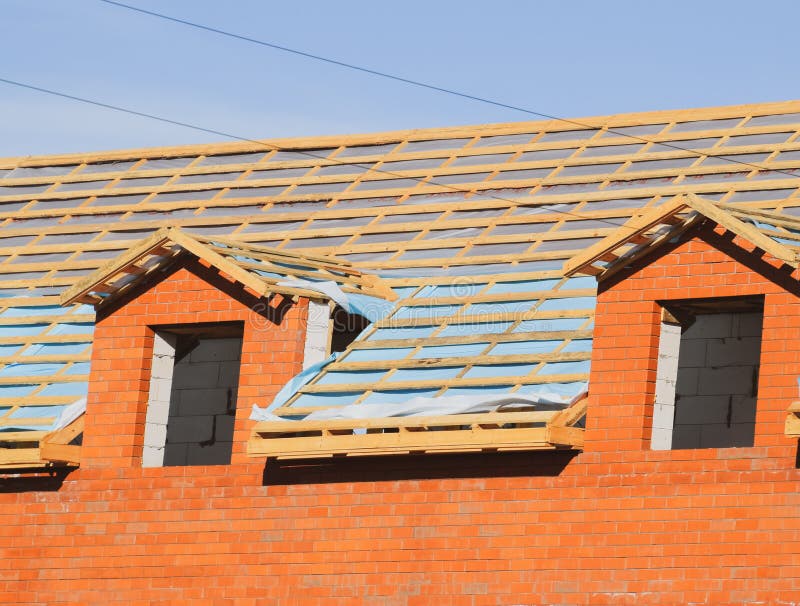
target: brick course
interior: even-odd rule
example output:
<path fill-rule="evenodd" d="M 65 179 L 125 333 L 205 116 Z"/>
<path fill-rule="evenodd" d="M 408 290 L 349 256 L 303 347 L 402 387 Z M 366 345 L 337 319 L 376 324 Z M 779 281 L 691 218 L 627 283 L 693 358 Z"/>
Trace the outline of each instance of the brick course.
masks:
<path fill-rule="evenodd" d="M 272 329 L 256 331 L 248 305 L 209 285 L 221 286 L 200 267 L 182 268 L 97 323 L 83 465 L 65 478 L 5 479 L 0 497 L 0 603 L 145 604 L 153 603 L 350 605 L 619 604 L 800 604 L 800 472 L 795 465 L 797 444 L 783 436 L 784 411 L 796 394 L 800 372 L 800 300 L 770 263 L 750 256 L 716 233 L 705 231 L 600 288 L 585 452 L 575 455 L 550 452 L 364 459 L 264 465 L 243 456 L 251 404 L 265 401 L 301 367 L 304 303 L 292 306 L 277 323 L 257 322 Z M 648 451 L 658 345 L 659 299 L 760 294 L 766 295 L 755 447 L 750 448 Z M 141 469 L 139 462 L 151 339 L 146 324 L 174 323 L 185 317 L 194 321 L 246 320 L 233 463 L 229 466 Z"/>

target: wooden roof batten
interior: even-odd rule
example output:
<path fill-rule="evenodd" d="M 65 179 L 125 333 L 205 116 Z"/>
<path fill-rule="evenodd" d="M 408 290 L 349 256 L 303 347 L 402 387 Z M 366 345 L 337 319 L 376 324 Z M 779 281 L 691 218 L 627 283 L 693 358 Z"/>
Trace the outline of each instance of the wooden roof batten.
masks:
<path fill-rule="evenodd" d="M 188 235 L 177 227 L 166 227 L 160 229 L 68 289 L 60 296 L 60 304 L 64 306 L 79 302 L 102 306 L 116 299 L 153 272 L 163 269 L 175 262 L 177 257 L 187 253 L 205 262 L 260 297 L 264 297 L 276 293 L 291 297 L 306 297 L 312 299 L 328 298 L 319 291 L 283 284 L 294 279 L 336 282 L 344 292 L 360 293 L 391 300 L 397 299 L 396 294 L 377 277 L 357 270 L 347 261 L 320 255 L 302 255 L 241 242 L 227 238 L 206 238 Z M 278 274 L 280 278 L 264 275 L 258 271 Z M 133 278 L 123 280 L 126 275 Z"/>
<path fill-rule="evenodd" d="M 596 276 L 599 281 L 607 278 L 669 241 L 673 240 L 692 227 L 706 220 L 712 221 L 748 241 L 753 245 L 786 264 L 796 268 L 800 262 L 800 219 L 780 213 L 758 210 L 714 202 L 691 193 L 677 197 L 644 214 L 634 217 L 625 223 L 615 232 L 566 261 L 563 267 L 564 275 L 587 274 Z"/>

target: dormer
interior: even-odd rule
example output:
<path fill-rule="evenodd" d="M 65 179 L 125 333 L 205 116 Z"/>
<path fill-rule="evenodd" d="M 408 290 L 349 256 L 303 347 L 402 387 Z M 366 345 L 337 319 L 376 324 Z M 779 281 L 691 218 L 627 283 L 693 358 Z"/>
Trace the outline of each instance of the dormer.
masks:
<path fill-rule="evenodd" d="M 90 466 L 226 464 L 243 453 L 250 406 L 274 395 L 291 377 L 327 355 L 332 343 L 352 340 L 356 332 L 345 321 L 342 335 L 331 320 L 334 310 L 357 319 L 357 326 L 381 316 L 397 296 L 376 277 L 361 272 L 337 258 L 294 254 L 224 238 L 213 239 L 191 236 L 174 227 L 158 231 L 63 293 L 62 305 L 78 302 L 95 306 L 96 321 L 81 464 Z"/>
<path fill-rule="evenodd" d="M 800 286 L 797 272 L 800 243 L 800 220 L 790 215 L 707 200 L 691 195 L 678 197 L 622 225 L 618 231 L 565 263 L 565 274 L 594 274 L 599 282 L 585 450 L 685 449 L 785 445 L 784 426 L 789 405 L 796 398 L 800 373 Z"/>

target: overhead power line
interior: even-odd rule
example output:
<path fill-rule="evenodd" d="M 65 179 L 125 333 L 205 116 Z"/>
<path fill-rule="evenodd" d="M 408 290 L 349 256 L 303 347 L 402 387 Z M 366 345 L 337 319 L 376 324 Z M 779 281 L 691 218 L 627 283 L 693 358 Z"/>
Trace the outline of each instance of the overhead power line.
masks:
<path fill-rule="evenodd" d="M 587 129 L 598 130 L 598 127 L 578 120 L 570 119 L 472 94 L 374 69 L 274 43 L 199 23 L 153 11 L 114 0 L 97 0 L 103 3 L 212 33 L 333 65 L 412 86 L 430 90 L 498 107 Z M 608 133 L 646 143 L 654 143 L 654 140 L 607 128 Z M 715 156 L 728 162 L 761 170 L 773 170 L 773 172 L 784 172 L 779 170 L 767 169 L 758 165 L 723 156 Z M 658 142 L 657 145 L 701 156 L 705 155 L 695 150 L 664 142 Z M 799 175 L 791 173 L 783 173 L 795 177 Z"/>

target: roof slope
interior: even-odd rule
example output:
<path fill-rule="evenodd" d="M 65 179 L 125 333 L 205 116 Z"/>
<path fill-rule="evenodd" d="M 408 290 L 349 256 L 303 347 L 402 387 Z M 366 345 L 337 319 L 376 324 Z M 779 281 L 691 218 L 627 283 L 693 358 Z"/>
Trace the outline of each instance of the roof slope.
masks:
<path fill-rule="evenodd" d="M 630 218 L 688 192 L 728 204 L 800 215 L 800 102 L 584 118 L 585 128 L 554 120 L 313 139 L 209 145 L 0 160 L 0 427 L 37 426 L 86 392 L 93 314 L 91 306 L 58 307 L 62 292 L 158 229 L 171 224 L 196 237 L 224 238 L 304 255 L 333 255 L 378 275 L 402 297 L 392 315 L 376 326 L 307 387 L 290 405 L 298 408 L 404 396 L 404 392 L 460 393 L 477 387 L 499 391 L 534 389 L 542 383 L 569 394 L 588 378 L 595 280 L 564 278 L 562 263 L 610 234 Z M 364 361 L 378 362 L 384 366 L 364 370 Z"/>

